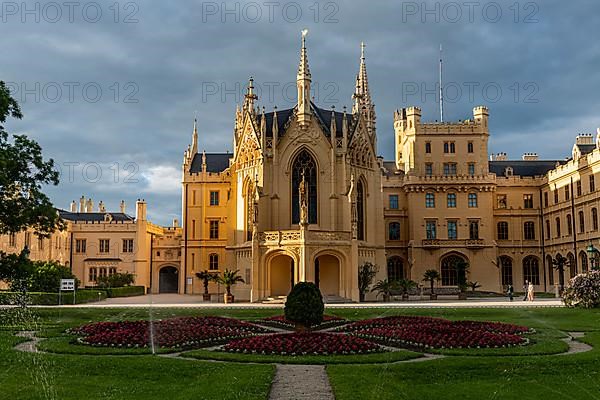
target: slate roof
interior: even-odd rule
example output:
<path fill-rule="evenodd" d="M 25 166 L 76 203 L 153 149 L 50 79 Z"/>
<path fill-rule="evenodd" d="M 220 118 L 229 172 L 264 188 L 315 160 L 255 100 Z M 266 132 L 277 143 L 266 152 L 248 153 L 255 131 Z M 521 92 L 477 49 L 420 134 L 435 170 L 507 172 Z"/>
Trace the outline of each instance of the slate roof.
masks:
<path fill-rule="evenodd" d="M 316 117 L 326 135 L 330 137 L 330 131 L 332 115 L 332 111 L 320 108 L 311 102 L 311 106 L 313 113 Z M 278 135 L 282 138 L 285 134 L 285 128 L 287 123 L 295 114 L 295 108 L 289 109 L 277 110 L 277 117 Z M 343 112 L 334 111 L 336 127 L 335 137 L 342 137 Z M 266 133 L 267 137 L 273 137 L 273 133 L 272 129 L 273 125 L 274 113 L 270 112 L 265 114 L 266 122 Z M 351 113 L 347 113 L 349 137 L 351 137 L 356 124 Z M 259 122 L 261 117 L 259 116 Z"/>
<path fill-rule="evenodd" d="M 383 166 L 385 170 L 385 174 L 388 176 L 394 174 L 403 174 L 405 173 L 401 170 L 397 169 L 395 161 L 383 161 Z"/>
<path fill-rule="evenodd" d="M 107 212 L 81 212 L 73 213 L 69 211 L 58 209 L 59 214 L 62 219 L 77 222 L 105 222 L 105 215 L 110 213 L 113 222 L 126 222 L 133 221 L 136 219 L 128 214 L 117 212 L 119 213 Z"/>
<path fill-rule="evenodd" d="M 596 145 L 594 144 L 579 144 L 575 146 L 577 146 L 579 150 L 582 155 L 585 155 L 593 151 L 596 147 Z"/>
<path fill-rule="evenodd" d="M 233 155 L 230 153 L 206 153 L 206 160 L 207 172 L 217 173 L 223 171 L 229 167 L 229 160 Z M 202 171 L 202 153 L 195 154 L 190 167 L 190 172 L 197 173 Z"/>
<path fill-rule="evenodd" d="M 496 174 L 498 176 L 504 176 L 506 167 L 512 167 L 514 176 L 544 176 L 549 171 L 556 168 L 557 163 L 562 165 L 567 162 L 563 160 L 517 160 L 504 160 L 502 161 L 489 161 L 489 171 Z"/>

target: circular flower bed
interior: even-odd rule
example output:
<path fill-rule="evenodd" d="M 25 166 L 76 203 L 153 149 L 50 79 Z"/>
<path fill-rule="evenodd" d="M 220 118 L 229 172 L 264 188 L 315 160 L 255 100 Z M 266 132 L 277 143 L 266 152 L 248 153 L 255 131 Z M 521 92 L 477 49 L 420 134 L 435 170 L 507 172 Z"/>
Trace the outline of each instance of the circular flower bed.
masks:
<path fill-rule="evenodd" d="M 439 318 L 423 317 L 401 317 L 388 317 L 361 321 L 345 326 L 340 330 L 359 337 L 391 345 L 409 346 L 431 348 L 482 348 L 507 347 L 526 344 L 528 340 L 520 335 L 530 332 L 529 328 L 522 326 L 493 322 L 463 321 L 451 321 Z"/>
<path fill-rule="evenodd" d="M 269 317 L 258 320 L 257 323 L 262 325 L 271 326 L 277 328 L 287 329 L 292 330 L 295 328 L 295 323 L 290 321 L 286 319 L 284 315 L 279 315 L 277 316 Z M 313 330 L 318 330 L 325 329 L 345 324 L 349 322 L 348 320 L 335 316 L 325 315 L 324 314 L 322 323 L 316 326 L 312 327 Z"/>
<path fill-rule="evenodd" d="M 119 347 L 150 347 L 152 337 L 155 346 L 167 348 L 183 348 L 199 347 L 223 343 L 231 340 L 268 332 L 266 329 L 235 319 L 216 317 L 182 317 L 155 321 L 151 325 L 149 321 L 98 322 L 85 325 L 69 330 L 70 333 L 80 336 L 77 340 L 81 343 L 96 346 Z"/>
<path fill-rule="evenodd" d="M 223 351 L 232 352 L 257 354 L 296 355 L 333 355 L 364 354 L 385 351 L 382 347 L 372 342 L 354 336 L 341 334 L 329 333 L 320 333 L 289 333 L 265 335 L 231 341 L 223 347 Z"/>

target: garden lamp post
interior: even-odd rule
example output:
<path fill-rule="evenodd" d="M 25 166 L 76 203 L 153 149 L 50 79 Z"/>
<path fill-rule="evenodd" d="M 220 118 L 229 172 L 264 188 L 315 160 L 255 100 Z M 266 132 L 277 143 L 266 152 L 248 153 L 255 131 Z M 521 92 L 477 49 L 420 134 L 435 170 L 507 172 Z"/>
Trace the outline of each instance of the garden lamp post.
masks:
<path fill-rule="evenodd" d="M 591 270 L 595 270 L 597 267 L 596 263 L 598 254 L 598 250 L 593 246 L 592 242 L 590 242 L 586 249 L 586 251 L 588 255 L 588 259 L 590 260 L 590 264 Z"/>

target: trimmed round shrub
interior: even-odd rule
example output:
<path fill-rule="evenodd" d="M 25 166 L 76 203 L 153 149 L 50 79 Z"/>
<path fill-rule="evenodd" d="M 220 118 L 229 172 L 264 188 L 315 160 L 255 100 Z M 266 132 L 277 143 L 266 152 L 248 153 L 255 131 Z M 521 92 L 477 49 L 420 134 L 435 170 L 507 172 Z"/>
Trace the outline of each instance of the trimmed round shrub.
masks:
<path fill-rule="evenodd" d="M 296 324 L 296 330 L 302 330 L 305 328 L 310 329 L 311 326 L 319 325 L 323 321 L 324 305 L 320 291 L 314 283 L 308 282 L 298 282 L 292 289 L 287 298 L 284 310 L 285 318 L 290 321 Z"/>
<path fill-rule="evenodd" d="M 571 307 L 594 308 L 600 306 L 600 271 L 592 271 L 587 273 L 577 275 L 569 281 L 567 288 L 563 291 L 563 299 L 566 306 Z"/>

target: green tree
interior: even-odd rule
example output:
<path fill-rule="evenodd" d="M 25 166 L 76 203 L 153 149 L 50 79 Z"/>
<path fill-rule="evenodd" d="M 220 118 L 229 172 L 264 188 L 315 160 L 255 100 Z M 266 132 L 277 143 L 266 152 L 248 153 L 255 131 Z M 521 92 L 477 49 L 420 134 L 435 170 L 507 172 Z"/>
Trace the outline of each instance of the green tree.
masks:
<path fill-rule="evenodd" d="M 366 262 L 360 266 L 358 272 L 358 284 L 360 301 L 363 302 L 365 299 L 365 295 L 373 281 L 379 269 L 377 266 L 369 262 Z"/>
<path fill-rule="evenodd" d="M 430 283 L 430 288 L 431 292 L 430 296 L 434 296 L 435 295 L 434 290 L 434 281 L 438 281 L 442 278 L 441 277 L 438 271 L 434 269 L 430 269 L 426 270 L 423 276 L 423 281 L 426 281 Z"/>
<path fill-rule="evenodd" d="M 377 291 L 377 295 L 381 294 L 383 295 L 383 299 L 386 303 L 390 300 L 391 292 L 397 289 L 398 285 L 396 281 L 391 281 L 387 279 L 383 279 L 378 281 L 370 291 Z"/>
<path fill-rule="evenodd" d="M 323 321 L 324 305 L 321 293 L 318 287 L 313 282 L 299 282 L 293 287 L 286 300 L 284 311 L 286 319 L 295 323 L 297 331 L 310 330 L 311 327 L 319 324 Z"/>
<path fill-rule="evenodd" d="M 57 185 L 59 181 L 59 174 L 52 159 L 45 161 L 39 144 L 23 135 L 14 135 L 10 137 L 4 126 L 8 117 L 19 119 L 23 117 L 17 101 L 12 97 L 8 88 L 4 82 L 0 80 L 0 234 L 18 232 L 27 228 L 33 228 L 40 236 L 47 236 L 57 228 L 62 228 L 63 224 L 50 200 L 42 191 L 43 185 Z"/>
<path fill-rule="evenodd" d="M 35 292 L 50 292 L 54 293 L 59 291 L 61 279 L 77 279 L 68 268 L 55 261 L 32 261 L 33 267 L 30 275 L 27 280 L 28 282 L 28 290 Z"/>
<path fill-rule="evenodd" d="M 553 259 L 552 260 L 552 264 L 555 270 L 556 269 L 559 273 L 559 289 L 562 294 L 562 292 L 565 284 L 564 279 L 564 275 L 566 267 L 570 265 L 570 261 L 565 257 L 559 254 L 557 254 L 557 256 Z"/>

